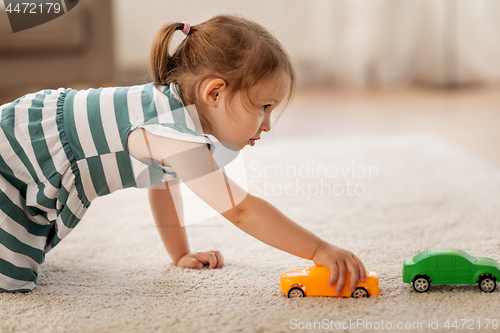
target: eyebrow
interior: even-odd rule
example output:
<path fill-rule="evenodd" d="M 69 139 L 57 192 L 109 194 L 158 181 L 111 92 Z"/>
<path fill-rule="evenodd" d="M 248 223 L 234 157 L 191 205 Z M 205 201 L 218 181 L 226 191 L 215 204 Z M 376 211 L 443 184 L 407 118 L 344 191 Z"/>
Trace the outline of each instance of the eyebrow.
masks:
<path fill-rule="evenodd" d="M 270 99 L 264 98 L 260 99 L 261 102 L 267 102 L 269 101 L 273 103 L 277 103 L 278 101 L 277 99 L 273 98 L 268 98 Z"/>

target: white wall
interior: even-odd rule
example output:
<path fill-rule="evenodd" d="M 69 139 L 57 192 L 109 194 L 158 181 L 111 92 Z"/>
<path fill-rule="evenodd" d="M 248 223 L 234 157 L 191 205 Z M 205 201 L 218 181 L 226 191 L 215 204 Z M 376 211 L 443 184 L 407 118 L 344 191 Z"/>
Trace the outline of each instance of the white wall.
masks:
<path fill-rule="evenodd" d="M 117 64 L 120 69 L 143 67 L 148 60 L 150 49 L 155 33 L 166 22 L 188 22 L 193 25 L 204 21 L 217 14 L 224 13 L 236 13 L 241 14 L 260 23 L 273 32 L 286 48 L 296 59 L 307 58 L 311 49 L 318 49 L 314 30 L 306 28 L 312 23 L 305 19 L 314 16 L 315 7 L 307 5 L 304 1 L 289 1 L 283 0 L 261 1 L 239 1 L 221 0 L 201 1 L 197 0 L 185 1 L 146 0 L 140 2 L 133 0 L 114 0 L 115 14 L 115 29 L 117 57 Z M 184 36 L 179 32 L 173 41 L 178 43 Z"/>

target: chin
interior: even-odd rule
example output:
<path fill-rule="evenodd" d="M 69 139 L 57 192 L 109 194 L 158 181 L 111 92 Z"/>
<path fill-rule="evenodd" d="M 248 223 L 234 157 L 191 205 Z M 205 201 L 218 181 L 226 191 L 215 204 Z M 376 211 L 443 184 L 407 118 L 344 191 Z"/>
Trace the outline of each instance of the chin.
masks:
<path fill-rule="evenodd" d="M 220 142 L 224 147 L 230 150 L 234 151 L 238 151 L 244 148 L 245 144 L 239 144 L 228 142 Z"/>

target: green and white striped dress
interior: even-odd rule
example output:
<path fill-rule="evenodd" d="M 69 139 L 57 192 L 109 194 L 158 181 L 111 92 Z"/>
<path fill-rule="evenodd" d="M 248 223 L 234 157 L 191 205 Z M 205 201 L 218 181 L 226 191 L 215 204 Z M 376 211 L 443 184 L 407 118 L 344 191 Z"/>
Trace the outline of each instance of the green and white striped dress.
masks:
<path fill-rule="evenodd" d="M 133 128 L 142 127 L 156 134 L 177 139 L 205 143 L 210 149 L 208 136 L 200 135 L 199 122 L 183 103 L 177 85 L 165 86 L 153 83 L 145 85 L 92 89 L 78 91 L 70 89 L 44 90 L 26 95 L 12 102 L 0 106 L 0 287 L 2 291 L 31 291 L 36 285 L 38 271 L 47 253 L 77 225 L 94 199 L 124 188 L 132 187 L 145 188 L 177 177 L 174 170 L 166 166 L 160 167 L 142 162 L 129 155 L 126 145 L 128 135 Z"/>

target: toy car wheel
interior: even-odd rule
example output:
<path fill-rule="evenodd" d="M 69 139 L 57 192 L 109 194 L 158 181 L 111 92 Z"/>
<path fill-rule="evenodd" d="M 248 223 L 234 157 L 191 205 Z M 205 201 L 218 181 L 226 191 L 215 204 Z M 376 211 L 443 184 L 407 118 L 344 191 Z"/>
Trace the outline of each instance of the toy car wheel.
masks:
<path fill-rule="evenodd" d="M 288 293 L 288 298 L 300 298 L 305 297 L 305 293 L 304 292 L 301 288 L 297 287 L 293 287 L 295 288 L 291 288 Z"/>
<path fill-rule="evenodd" d="M 369 293 L 368 292 L 365 288 L 361 287 L 359 287 L 352 293 L 351 297 L 356 298 L 367 298 L 369 297 Z"/>
<path fill-rule="evenodd" d="M 494 291 L 496 287 L 496 280 L 492 275 L 488 274 L 483 274 L 479 277 L 478 281 L 478 285 L 481 291 L 488 293 L 490 293 Z"/>
<path fill-rule="evenodd" d="M 422 293 L 427 291 L 430 287 L 430 279 L 425 275 L 417 275 L 413 280 L 413 288 L 418 292 Z"/>

